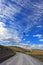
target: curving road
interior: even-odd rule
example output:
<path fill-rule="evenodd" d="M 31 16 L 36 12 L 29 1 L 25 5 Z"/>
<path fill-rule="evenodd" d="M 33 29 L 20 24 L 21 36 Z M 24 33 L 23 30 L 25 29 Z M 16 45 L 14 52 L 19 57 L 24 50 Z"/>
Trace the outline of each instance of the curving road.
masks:
<path fill-rule="evenodd" d="M 7 60 L 0 64 L 1 65 L 43 65 L 43 63 L 36 59 L 32 57 L 21 53 L 17 53 L 16 55 Z"/>

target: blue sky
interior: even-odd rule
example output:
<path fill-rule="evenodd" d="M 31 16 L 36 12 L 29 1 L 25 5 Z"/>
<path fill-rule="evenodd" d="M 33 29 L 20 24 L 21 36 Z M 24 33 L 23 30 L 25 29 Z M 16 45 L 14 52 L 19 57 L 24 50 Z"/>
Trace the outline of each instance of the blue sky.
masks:
<path fill-rule="evenodd" d="M 43 49 L 43 0 L 0 0 L 0 45 L 10 45 L 19 46 L 24 48 L 33 49 Z M 25 34 L 26 35 L 23 34 L 24 32 Z"/>

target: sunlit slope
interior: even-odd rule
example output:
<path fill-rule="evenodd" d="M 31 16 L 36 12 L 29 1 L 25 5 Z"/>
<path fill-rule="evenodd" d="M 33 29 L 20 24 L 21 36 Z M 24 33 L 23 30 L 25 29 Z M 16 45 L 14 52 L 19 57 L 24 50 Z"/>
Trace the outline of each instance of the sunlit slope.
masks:
<path fill-rule="evenodd" d="M 20 47 L 14 46 L 8 46 L 8 49 L 9 47 L 12 51 L 13 49 L 13 53 L 15 51 L 16 52 L 27 53 L 27 52 L 30 53 L 31 51 L 32 50 L 28 50 Z"/>
<path fill-rule="evenodd" d="M 28 54 L 43 54 L 43 50 L 36 50 L 26 49 L 19 47 L 13 46 L 9 46 L 7 47 L 13 50 L 13 51 L 22 52 Z"/>
<path fill-rule="evenodd" d="M 18 47 L 14 46 L 9 46 L 8 48 L 12 49 L 13 51 L 14 53 L 14 51 L 24 53 L 28 55 L 30 55 L 34 57 L 39 59 L 39 60 L 43 61 L 43 50 L 31 50 Z"/>

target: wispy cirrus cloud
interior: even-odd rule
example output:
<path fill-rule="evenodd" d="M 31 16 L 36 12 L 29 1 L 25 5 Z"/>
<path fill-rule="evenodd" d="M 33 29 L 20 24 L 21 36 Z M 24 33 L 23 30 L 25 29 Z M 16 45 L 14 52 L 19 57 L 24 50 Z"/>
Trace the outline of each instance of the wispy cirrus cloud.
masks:
<path fill-rule="evenodd" d="M 2 40 L 2 42 L 4 42 L 4 44 L 7 42 L 8 42 L 8 45 L 10 45 L 10 43 L 9 43 L 10 41 L 14 43 L 21 43 L 21 41 L 23 41 L 22 38 L 25 37 L 24 39 L 24 42 L 26 39 L 29 38 L 29 36 L 30 36 L 31 39 L 31 35 L 28 36 L 29 33 L 28 32 L 30 32 L 30 34 L 33 34 L 33 37 L 38 38 L 39 39 L 39 41 L 43 41 L 42 38 L 43 37 L 42 34 L 38 34 L 37 32 L 40 31 L 40 33 L 42 32 L 40 30 L 43 30 L 43 27 L 42 26 L 43 26 L 43 20 L 42 19 L 43 19 L 43 1 L 42 0 L 41 1 L 39 0 L 39 1 L 32 1 L 32 0 L 27 0 L 25 1 L 25 0 L 0 0 L 0 40 Z M 36 47 L 35 47 L 35 45 L 28 45 L 28 44 L 20 44 L 20 46 L 26 47 L 25 48 L 30 48 L 31 49 L 31 48 L 37 48 L 38 47 L 39 48 L 39 46 L 40 46 L 40 49 L 42 46 L 41 45 L 38 45 L 38 46 L 36 45 Z M 25 36 L 23 34 L 25 31 L 26 35 Z M 27 43 L 31 43 L 29 40 Z M 34 35 L 34 33 L 37 33 L 37 34 Z M 27 38 L 25 37 L 27 35 Z M 33 28 L 34 28 L 34 31 Z M 5 32 L 5 35 L 4 35 Z M 33 32 L 31 33 L 31 32 Z M 11 44 L 12 45 L 12 43 Z M 31 31 L 32 30 L 32 31 Z"/>
<path fill-rule="evenodd" d="M 41 3 L 39 0 L 38 4 L 36 1 L 36 3 L 32 3 L 30 0 L 31 5 L 30 7 L 30 11 L 33 13 L 30 15 L 28 13 L 27 18 L 24 19 L 27 20 L 28 20 L 28 24 L 25 30 L 25 33 L 27 30 L 27 32 L 31 30 L 31 28 L 35 25 L 39 26 L 40 24 L 40 19 L 43 13 L 43 0 Z M 30 20 L 31 22 L 29 25 Z M 36 5 L 36 6 L 35 7 L 35 5 Z M 29 7 L 28 6 L 28 8 L 29 8 Z M 41 26 L 40 25 L 40 27 L 41 27 Z M 38 29 L 38 31 L 39 31 L 39 30 Z"/>
<path fill-rule="evenodd" d="M 37 35 L 33 35 L 33 37 L 42 38 L 42 35 L 40 34 L 35 34 Z"/>
<path fill-rule="evenodd" d="M 39 42 L 43 42 L 43 35 L 39 34 L 34 35 L 32 36 L 39 39 Z"/>
<path fill-rule="evenodd" d="M 20 12 L 21 8 L 19 6 L 17 7 L 17 5 L 14 4 L 11 4 L 11 2 L 9 0 L 7 1 L 7 0 L 0 0 L 0 20 L 1 22 L 0 22 L 0 30 L 2 30 L 0 31 L 0 37 L 3 40 L 4 39 L 4 41 L 10 40 L 9 39 L 12 39 L 13 42 L 17 43 L 21 41 L 20 37 L 18 36 L 19 34 L 18 34 L 17 29 L 18 29 L 17 26 L 19 27 L 19 25 L 15 24 L 16 22 L 14 22 L 14 18 L 13 15 L 17 14 L 18 13 Z M 6 23 L 6 22 L 8 19 L 11 19 L 8 21 L 9 22 L 9 25 L 7 26 L 6 24 L 3 24 Z M 6 34 L 4 35 L 4 33 Z M 6 2 L 8 2 L 6 3 Z M 10 26 L 8 27 L 8 26 Z M 11 31 L 13 31 L 11 32 Z M 19 8 L 18 7 L 19 7 Z M 7 27 L 6 27 L 7 26 Z M 13 38 L 13 39 L 12 38 Z M 11 40 L 10 41 L 11 41 Z"/>
<path fill-rule="evenodd" d="M 2 13 L 1 17 L 3 17 L 3 16 L 7 18 L 10 18 L 10 20 L 14 21 L 15 18 L 16 20 L 15 15 L 13 18 L 13 14 L 14 15 L 18 13 L 22 13 L 24 17 L 22 21 L 27 21 L 24 23 L 27 23 L 27 27 L 23 30 L 26 32 L 30 31 L 33 26 L 37 24 L 38 26 L 39 22 L 37 22 L 40 18 L 40 17 L 43 12 L 43 10 L 41 9 L 39 9 L 42 8 L 42 5 L 43 5 L 42 2 L 38 1 L 41 3 L 35 3 L 37 4 L 32 3 L 30 0 L 25 0 L 27 1 L 23 0 L 24 1 L 21 0 L 16 0 L 18 1 L 14 0 L 11 0 L 11 1 L 10 3 L 9 0 L 8 1 L 7 6 L 5 0 L 4 1 L 2 0 L 0 2 L 1 2 L 0 7 L 0 13 Z M 40 8 L 38 8 L 36 8 L 38 7 L 34 5 L 38 5 L 39 4 Z M 21 10 L 25 9 L 25 11 L 24 12 Z M 13 3 L 15 4 L 11 4 L 11 2 L 15 2 Z M 20 24 L 19 25 L 21 28 L 22 30 L 22 26 L 20 26 Z M 16 23 L 17 25 L 19 24 L 17 23 Z M 28 14 L 26 13 L 29 12 Z M 29 14 L 30 12 L 30 16 Z M 31 24 L 30 22 L 31 20 Z M 3 3 L 4 3 L 4 4 L 3 5 Z M 17 7 L 17 5 L 18 5 L 18 6 Z M 27 7 L 28 7 L 28 8 L 27 9 Z M 31 12 L 32 12 L 32 13 L 31 14 Z"/>
<path fill-rule="evenodd" d="M 43 44 L 34 44 L 29 47 L 32 49 L 42 49 L 43 51 Z"/>
<path fill-rule="evenodd" d="M 43 42 L 43 39 L 38 40 L 41 42 Z"/>
<path fill-rule="evenodd" d="M 37 25 L 39 26 L 35 26 L 38 28 L 42 28 L 42 25 Z"/>
<path fill-rule="evenodd" d="M 1 17 L 5 17 L 6 19 L 6 17 L 10 19 L 10 20 L 14 20 L 13 14 L 14 15 L 19 12 L 20 12 L 21 8 L 18 9 L 18 7 L 14 5 L 14 7 L 12 3 L 11 5 L 11 2 L 8 1 L 10 0 L 6 1 L 8 0 L 4 1 L 6 0 L 0 0 L 0 15 Z M 7 3 L 6 4 L 6 2 L 7 2 Z"/>
<path fill-rule="evenodd" d="M 23 43 L 22 45 L 22 43 L 18 45 L 17 46 L 28 49 L 32 50 L 33 49 L 42 49 L 43 51 L 43 44 L 30 44 L 26 43 L 28 44 Z"/>

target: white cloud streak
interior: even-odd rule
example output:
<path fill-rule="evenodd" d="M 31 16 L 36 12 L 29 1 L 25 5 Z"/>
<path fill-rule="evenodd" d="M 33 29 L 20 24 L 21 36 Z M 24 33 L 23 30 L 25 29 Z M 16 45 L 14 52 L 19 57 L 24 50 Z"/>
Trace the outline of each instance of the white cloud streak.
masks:
<path fill-rule="evenodd" d="M 41 42 L 43 42 L 43 39 L 38 40 Z"/>
<path fill-rule="evenodd" d="M 15 15 L 15 14 L 20 12 L 21 8 L 16 7 L 18 6 L 12 6 L 14 5 L 9 2 L 7 2 L 8 5 L 5 4 L 6 1 L 4 0 L 0 0 L 0 13 L 1 17 L 3 17 L 7 18 L 5 17 L 9 18 L 11 18 L 9 19 L 13 21 L 14 19 L 13 15 Z"/>
<path fill-rule="evenodd" d="M 11 42 L 17 43 L 21 42 L 21 38 L 19 36 L 18 32 L 16 30 L 12 32 L 9 32 L 13 30 L 9 30 L 5 27 L 7 26 L 2 22 L 0 22 L 0 41 L 13 41 Z M 14 32 L 14 33 L 13 34 L 13 32 Z"/>
<path fill-rule="evenodd" d="M 42 35 L 40 34 L 35 34 L 37 35 L 33 35 L 33 37 L 42 38 Z"/>
<path fill-rule="evenodd" d="M 8 39 L 12 39 L 13 38 L 13 40 L 11 40 L 18 43 L 18 42 L 21 42 L 21 38 L 19 37 L 19 33 L 16 31 L 16 33 L 15 33 L 15 29 L 18 29 L 16 27 L 18 27 L 21 30 L 22 29 L 22 26 L 19 26 L 19 24 L 18 23 L 15 25 L 15 23 L 12 22 L 14 21 L 15 17 L 13 17 L 13 15 L 17 14 L 17 13 L 23 13 L 24 16 L 27 16 L 25 18 L 23 18 L 24 21 L 26 21 L 27 24 L 27 27 L 24 30 L 25 32 L 28 32 L 29 30 L 31 30 L 32 27 L 33 27 L 34 25 L 39 25 L 40 24 L 40 22 L 38 22 L 40 20 L 40 18 L 42 15 L 43 14 L 43 2 L 37 3 L 36 4 L 32 4 L 32 2 L 30 0 L 26 0 L 26 1 L 25 0 L 11 0 L 11 1 L 16 2 L 17 5 L 13 4 L 10 3 L 9 1 L 5 4 L 5 0 L 0 0 L 0 17 L 3 18 L 7 19 L 7 18 L 11 20 L 11 22 L 10 22 L 10 26 L 12 29 L 9 30 L 5 26 L 7 26 L 4 23 L 0 22 L 0 39 L 6 39 L 7 40 L 7 37 Z M 30 8 L 31 11 L 32 11 L 33 14 L 29 15 L 29 14 L 27 15 L 27 13 L 24 13 L 20 11 L 24 8 L 28 9 L 26 11 Z M 42 36 L 41 34 L 32 35 L 35 37 L 41 38 Z M 32 48 L 36 46 L 34 45 L 30 47 L 31 48 L 32 47 Z M 38 26 L 38 27 L 41 27 L 41 26 Z M 43 40 L 40 40 L 40 41 L 43 41 Z M 22 45 L 25 46 L 25 45 Z M 36 47 L 37 47 L 37 44 Z M 6 4 L 8 4 L 6 5 Z M 3 21 L 4 22 L 4 20 Z M 30 20 L 32 20 L 30 21 Z M 12 30 L 12 29 L 14 29 Z M 8 31 L 10 31 L 8 32 Z M 13 31 L 11 32 L 11 31 Z M 4 34 L 6 34 L 4 35 Z M 18 6 L 17 5 L 18 5 Z M 31 22 L 31 23 L 30 23 Z M 10 33 L 9 32 L 10 32 Z M 14 32 L 14 33 L 13 32 Z"/>
<path fill-rule="evenodd" d="M 43 51 L 43 44 L 28 44 L 22 43 L 24 44 L 20 43 L 22 44 L 16 45 L 23 48 L 32 50 L 33 49 L 42 49 Z"/>
<path fill-rule="evenodd" d="M 35 26 L 38 28 L 42 28 L 42 25 L 37 25 L 39 26 Z"/>
<path fill-rule="evenodd" d="M 8 0 L 0 0 L 0 18 L 2 18 L 3 19 L 0 23 L 0 41 L 2 39 L 3 41 L 3 39 L 7 41 L 8 39 L 14 39 L 12 41 L 16 43 L 20 42 L 21 41 L 21 37 L 20 39 L 18 32 L 16 31 L 17 27 L 17 25 L 13 22 L 14 20 L 13 14 L 14 15 L 20 12 L 21 8 L 18 6 L 14 4 L 10 4 L 12 3 L 8 1 L 10 0 L 6 1 Z M 8 25 L 3 24 L 7 21 L 5 19 L 10 19 L 12 22 L 9 21 L 10 25 L 10 28 L 6 29 L 8 28 L 4 27 Z M 7 2 L 7 3 L 6 4 L 6 2 Z M 12 31 L 12 32 L 11 33 L 11 31 Z M 5 35 L 4 36 L 4 34 L 5 34 Z M 11 41 L 12 40 L 10 40 L 10 41 Z"/>
<path fill-rule="evenodd" d="M 2 22 L 0 22 L 0 40 L 6 39 L 11 37 L 9 36 L 7 28 L 5 28 L 5 24 Z"/>
<path fill-rule="evenodd" d="M 25 32 L 26 32 L 30 31 L 33 26 L 35 25 L 39 25 L 40 23 L 40 17 L 42 16 L 43 12 L 43 1 L 39 3 L 34 4 L 30 1 L 31 4 L 30 9 L 32 9 L 33 13 L 33 14 L 26 16 L 29 17 L 24 19 L 27 20 L 28 20 L 28 24 L 25 30 Z M 30 18 L 31 20 L 31 24 L 29 24 Z M 29 8 L 29 7 L 28 6 L 28 8 Z M 40 25 L 40 27 L 41 27 L 41 26 Z"/>
<path fill-rule="evenodd" d="M 15 17 L 13 17 L 13 15 L 17 14 L 17 13 L 20 13 L 23 8 L 29 9 L 30 8 L 30 11 L 32 9 L 33 12 L 32 12 L 33 14 L 30 15 L 28 14 L 27 16 L 27 13 L 23 13 L 24 16 L 26 15 L 26 18 L 24 18 L 24 20 L 28 21 L 27 27 L 24 29 L 25 32 L 27 32 L 31 30 L 32 27 L 37 24 L 38 26 L 39 22 L 37 22 L 40 19 L 40 17 L 43 12 L 42 7 L 43 8 L 43 2 L 38 3 L 34 4 L 30 0 L 27 0 L 25 1 L 25 0 L 11 0 L 12 2 L 15 2 L 17 5 L 15 5 L 13 6 L 13 4 L 11 5 L 11 3 L 10 2 L 8 2 L 8 6 L 4 4 L 1 3 L 5 2 L 5 0 L 0 0 L 0 13 L 2 14 L 0 15 L 2 17 L 4 16 L 4 17 L 7 17 L 10 18 L 12 21 L 14 21 Z M 29 23 L 29 22 L 31 18 L 31 23 Z M 19 5 L 21 5 L 19 6 Z M 18 6 L 17 5 L 18 5 Z M 22 28 L 22 27 L 21 27 Z"/>

